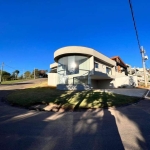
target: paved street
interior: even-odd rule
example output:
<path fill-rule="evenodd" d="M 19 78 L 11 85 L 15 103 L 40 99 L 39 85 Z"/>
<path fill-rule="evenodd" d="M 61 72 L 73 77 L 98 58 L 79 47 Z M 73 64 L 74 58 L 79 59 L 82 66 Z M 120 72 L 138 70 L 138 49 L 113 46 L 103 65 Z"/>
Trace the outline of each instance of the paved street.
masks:
<path fill-rule="evenodd" d="M 59 113 L 49 112 L 42 112 L 30 111 L 13 107 L 0 103 L 0 150 L 34 150 L 38 149 L 45 150 L 79 150 L 88 150 L 107 149 L 105 150 L 114 149 L 120 150 L 125 149 L 129 150 L 133 149 L 136 150 L 140 149 L 146 150 L 150 149 L 150 100 L 141 100 L 138 104 L 134 104 L 129 106 L 106 110 L 101 109 L 92 111 L 74 112 Z"/>
<path fill-rule="evenodd" d="M 3 90 L 9 90 L 22 89 L 34 86 L 35 84 L 39 84 L 43 82 L 49 80 L 46 78 L 42 78 L 38 79 L 35 79 L 34 81 L 34 79 L 21 82 L 11 84 L 7 85 L 8 84 L 4 85 L 2 85 L 4 84 L 0 85 L 0 91 Z"/>
<path fill-rule="evenodd" d="M 120 150 L 124 149 L 129 150 L 149 150 L 150 148 L 150 100 L 141 100 L 139 103 L 130 105 L 130 106 L 107 109 L 90 110 L 78 112 L 68 112 L 62 113 L 30 111 L 28 110 L 9 106 L 4 103 L 0 102 L 0 149 L 3 150 L 63 150 L 110 150 L 115 149 Z M 5 87 L 3 85 L 3 91 L 1 85 L 0 95 L 0 99 L 13 89 L 11 86 Z M 14 89 L 25 88 L 25 84 L 21 84 L 21 86 L 14 85 Z"/>

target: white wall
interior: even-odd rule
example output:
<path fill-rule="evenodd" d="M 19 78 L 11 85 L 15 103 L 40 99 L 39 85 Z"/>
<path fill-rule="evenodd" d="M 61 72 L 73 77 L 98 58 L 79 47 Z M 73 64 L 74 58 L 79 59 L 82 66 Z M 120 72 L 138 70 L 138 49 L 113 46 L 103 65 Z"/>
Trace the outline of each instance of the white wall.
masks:
<path fill-rule="evenodd" d="M 98 63 L 98 68 L 95 68 L 95 71 L 101 72 L 106 74 L 106 67 L 110 68 L 111 70 L 111 75 L 115 75 L 115 71 L 116 73 L 115 68 L 115 67 L 110 66 L 104 63 L 100 62 L 96 60 L 93 61 L 97 63 Z"/>
<path fill-rule="evenodd" d="M 57 83 L 58 77 L 57 73 L 48 73 L 48 85 L 51 86 L 57 86 Z"/>
<path fill-rule="evenodd" d="M 111 80 L 111 79 L 95 80 L 91 80 L 92 86 L 93 88 L 104 89 L 118 88 L 120 85 L 120 87 L 123 86 L 130 87 L 134 82 L 136 87 L 137 85 L 138 87 L 137 76 L 121 76 L 123 77 L 119 77 Z"/>
<path fill-rule="evenodd" d="M 123 77 L 119 77 L 115 78 L 115 87 L 118 88 L 116 87 L 125 85 L 132 86 L 130 85 L 134 82 L 136 85 L 137 86 L 138 86 L 137 77 L 138 76 L 121 76 Z"/>
<path fill-rule="evenodd" d="M 89 59 L 90 63 L 89 66 L 90 64 L 90 75 L 93 75 L 94 73 L 94 57 L 92 55 Z"/>
<path fill-rule="evenodd" d="M 116 78 L 121 77 L 126 77 L 125 72 L 119 73 L 120 72 L 116 72 Z"/>

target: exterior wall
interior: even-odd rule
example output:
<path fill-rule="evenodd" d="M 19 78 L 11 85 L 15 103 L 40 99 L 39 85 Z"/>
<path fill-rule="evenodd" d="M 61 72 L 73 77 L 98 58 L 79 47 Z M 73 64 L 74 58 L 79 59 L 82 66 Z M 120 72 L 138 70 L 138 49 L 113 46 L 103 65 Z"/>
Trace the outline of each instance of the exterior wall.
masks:
<path fill-rule="evenodd" d="M 94 63 L 98 63 L 98 68 L 95 68 L 95 71 L 105 73 L 106 75 L 106 67 L 110 68 L 111 70 L 111 75 L 115 76 L 115 67 L 110 66 L 105 63 L 98 61 L 95 60 Z"/>
<path fill-rule="evenodd" d="M 138 86 L 137 77 L 138 76 L 121 76 L 123 77 L 119 77 L 114 79 L 110 79 L 96 80 L 91 80 L 91 81 L 92 84 L 90 85 L 94 88 L 92 89 L 106 89 L 117 88 L 122 86 L 129 87 L 136 86 L 134 87 Z"/>
<path fill-rule="evenodd" d="M 57 83 L 58 77 L 57 73 L 48 73 L 48 85 L 51 86 L 57 86 Z"/>
<path fill-rule="evenodd" d="M 116 72 L 116 78 L 121 77 L 126 77 L 125 72 L 119 73 L 120 72 Z"/>
<path fill-rule="evenodd" d="M 112 75 L 115 76 L 116 75 L 116 71 L 115 67 L 116 66 L 112 67 Z"/>
<path fill-rule="evenodd" d="M 58 64 L 59 63 L 54 62 L 56 63 L 50 64 L 50 68 L 52 69 L 53 68 L 57 68 Z"/>
<path fill-rule="evenodd" d="M 90 75 L 93 75 L 94 73 L 94 57 L 92 55 L 89 59 L 90 63 Z"/>
<path fill-rule="evenodd" d="M 137 77 L 138 76 L 121 76 L 123 77 L 119 77 L 115 79 L 115 87 L 118 88 L 120 86 L 132 86 L 134 84 L 136 86 L 138 86 Z"/>

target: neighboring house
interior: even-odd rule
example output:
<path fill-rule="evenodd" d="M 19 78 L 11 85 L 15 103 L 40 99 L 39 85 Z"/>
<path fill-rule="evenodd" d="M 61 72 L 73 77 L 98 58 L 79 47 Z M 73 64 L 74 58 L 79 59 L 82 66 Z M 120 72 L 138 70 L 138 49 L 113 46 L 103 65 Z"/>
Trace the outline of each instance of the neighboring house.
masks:
<path fill-rule="evenodd" d="M 127 76 L 127 67 L 120 57 L 114 57 L 111 59 L 97 51 L 93 49 L 85 47 L 75 46 L 67 46 L 69 47 L 64 47 L 59 49 L 54 53 L 54 57 L 55 63 L 50 65 L 51 70 L 49 74 L 48 75 L 48 85 L 53 86 L 57 86 L 57 89 L 64 90 L 81 90 L 95 88 L 93 89 L 100 88 L 115 88 L 122 85 L 131 85 L 131 76 Z M 132 81 L 135 82 L 134 79 Z"/>
<path fill-rule="evenodd" d="M 126 63 L 128 75 L 132 75 L 133 74 L 132 71 L 131 65 L 127 64 Z"/>
<path fill-rule="evenodd" d="M 137 76 L 138 81 L 144 81 L 145 80 L 144 77 L 144 73 L 143 68 L 132 68 L 132 74 L 136 76 Z M 150 79 L 150 75 L 149 70 L 146 70 L 146 76 L 148 82 Z"/>
<path fill-rule="evenodd" d="M 121 73 L 125 73 L 123 74 L 128 75 L 127 66 L 122 60 L 119 56 L 115 56 L 115 57 L 110 58 L 116 62 L 116 72 Z"/>

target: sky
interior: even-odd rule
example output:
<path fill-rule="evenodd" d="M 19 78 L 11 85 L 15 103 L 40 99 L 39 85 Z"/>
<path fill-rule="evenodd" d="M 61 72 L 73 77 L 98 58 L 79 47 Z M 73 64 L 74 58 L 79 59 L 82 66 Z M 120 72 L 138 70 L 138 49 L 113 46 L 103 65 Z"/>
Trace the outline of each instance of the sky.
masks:
<path fill-rule="evenodd" d="M 35 68 L 45 70 L 50 70 L 49 65 L 54 62 L 54 52 L 58 49 L 65 46 L 83 46 L 92 48 L 109 57 L 120 56 L 123 61 L 133 67 L 142 67 L 142 63 L 140 51 L 137 42 L 129 5 L 128 0 L 20 0 L 0 0 L 0 67 L 3 61 L 4 63 L 4 70 L 11 73 L 16 69 L 20 71 L 20 75 L 25 71 L 31 71 Z M 133 9 L 139 36 L 141 46 L 143 46 L 146 51 L 146 55 L 150 56 L 150 16 L 149 18 L 150 10 L 150 0 L 132 0 Z M 146 67 L 150 69 L 150 59 L 146 63 Z"/>

